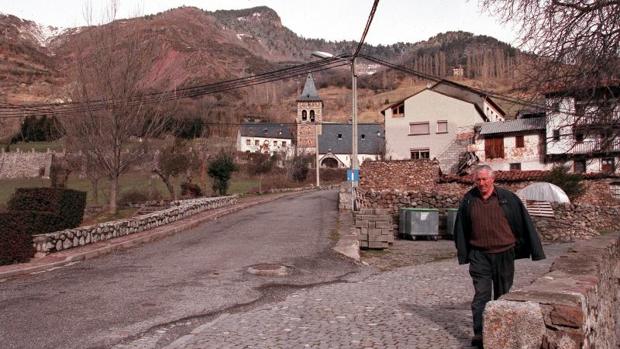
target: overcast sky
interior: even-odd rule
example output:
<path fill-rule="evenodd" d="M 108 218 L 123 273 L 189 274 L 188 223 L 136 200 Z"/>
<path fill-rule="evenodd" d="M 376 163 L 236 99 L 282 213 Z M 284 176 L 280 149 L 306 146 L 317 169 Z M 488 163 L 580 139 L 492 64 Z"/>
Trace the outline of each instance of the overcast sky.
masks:
<path fill-rule="evenodd" d="M 210 11 L 221 9 L 239 9 L 265 5 L 275 10 L 281 18 L 284 25 L 299 35 L 308 38 L 322 38 L 328 40 L 359 40 L 368 17 L 373 1 L 369 0 L 119 0 L 119 17 L 126 17 L 138 14 L 145 15 L 159 12 L 184 5 L 193 6 Z M 367 38 L 369 44 L 391 44 L 397 42 L 415 42 L 427 39 L 441 32 L 459 30 L 492 36 L 504 42 L 515 43 L 516 33 L 512 27 L 500 24 L 498 20 L 481 11 L 476 0 L 381 0 Z M 84 13 L 85 5 L 89 0 L 0 0 L 0 12 L 10 14 L 42 24 L 60 27 L 73 27 L 85 24 Z M 109 0 L 91 0 L 94 13 L 102 9 Z M 100 14 L 94 18 L 104 18 Z"/>

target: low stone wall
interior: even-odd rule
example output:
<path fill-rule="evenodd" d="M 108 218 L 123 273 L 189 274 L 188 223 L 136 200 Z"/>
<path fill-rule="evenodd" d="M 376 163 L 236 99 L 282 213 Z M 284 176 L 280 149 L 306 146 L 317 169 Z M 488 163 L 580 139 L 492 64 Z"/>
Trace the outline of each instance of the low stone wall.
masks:
<path fill-rule="evenodd" d="M 620 233 L 614 233 L 586 241 L 580 241 L 566 254 L 556 259 L 548 273 L 530 285 L 506 294 L 497 301 L 489 302 L 485 310 L 484 321 L 484 346 L 490 348 L 537 348 L 550 349 L 561 348 L 565 349 L 580 348 L 617 348 L 619 343 L 616 333 L 620 315 Z"/>
<path fill-rule="evenodd" d="M 583 204 L 552 204 L 555 215 L 553 218 L 543 217 L 532 217 L 537 229 L 545 241 L 560 241 L 565 242 L 591 238 L 599 235 L 599 232 L 609 232 L 620 231 L 620 206 L 598 206 Z"/>
<path fill-rule="evenodd" d="M 43 256 L 47 254 L 102 241 L 151 229 L 174 222 L 203 211 L 231 205 L 237 202 L 237 196 L 226 196 L 228 197 L 202 198 L 171 202 L 171 207 L 163 210 L 130 218 L 93 225 L 33 236 L 33 241 L 37 256 Z"/>
<path fill-rule="evenodd" d="M 555 214 L 554 218 L 531 216 L 539 233 L 544 241 L 574 241 L 598 236 L 600 232 L 610 232 L 620 230 L 620 206 L 598 206 L 582 204 L 553 204 Z M 356 203 L 357 209 L 387 209 L 392 214 L 395 234 L 398 234 L 398 217 L 400 208 L 408 207 L 431 208 L 440 209 L 440 215 L 445 208 L 457 208 L 466 188 L 451 183 L 440 187 L 438 191 L 423 192 L 413 191 L 385 190 L 379 191 L 358 189 Z"/>

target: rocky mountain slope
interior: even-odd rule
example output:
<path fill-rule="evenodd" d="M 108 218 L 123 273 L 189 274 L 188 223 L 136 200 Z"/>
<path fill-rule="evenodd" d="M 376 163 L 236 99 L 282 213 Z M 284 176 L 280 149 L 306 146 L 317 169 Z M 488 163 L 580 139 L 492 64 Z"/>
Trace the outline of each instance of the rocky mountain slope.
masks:
<path fill-rule="evenodd" d="M 123 46 L 132 35 L 138 35 L 148 49 L 145 55 L 148 59 L 143 79 L 144 86 L 154 90 L 169 89 L 215 82 L 273 70 L 291 64 L 311 61 L 310 52 L 317 50 L 337 53 L 353 51 L 356 43 L 351 41 L 339 42 L 303 38 L 283 26 L 277 13 L 268 7 L 210 12 L 191 7 L 182 7 L 153 15 L 127 20 L 116 21 L 105 26 L 114 26 L 118 35 L 117 44 Z M 84 53 L 95 52 L 91 34 L 107 27 L 92 27 L 76 28 L 60 32 L 48 41 L 45 34 L 51 29 L 8 15 L 0 15 L 0 73 L 1 102 L 22 103 L 29 101 L 55 101 L 69 98 L 78 57 Z M 444 77 L 452 77 L 452 68 L 462 66 L 467 84 L 473 78 L 479 85 L 500 88 L 508 87 L 519 62 L 520 53 L 515 49 L 492 38 L 461 32 L 452 32 L 438 35 L 424 42 L 374 46 L 366 45 L 363 52 L 370 55 L 428 73 Z M 304 76 L 294 79 L 183 101 L 177 109 L 177 114 L 183 116 L 199 116 L 214 121 L 237 121 L 249 115 L 282 121 L 293 121 L 295 106 L 295 100 L 304 80 Z M 378 118 L 381 107 L 424 86 L 428 82 L 419 80 L 361 61 L 359 70 L 368 73 L 360 78 L 360 107 L 363 119 L 373 120 Z M 325 115 L 328 120 L 345 120 L 350 109 L 349 72 L 346 68 L 316 74 L 315 79 L 325 100 Z"/>

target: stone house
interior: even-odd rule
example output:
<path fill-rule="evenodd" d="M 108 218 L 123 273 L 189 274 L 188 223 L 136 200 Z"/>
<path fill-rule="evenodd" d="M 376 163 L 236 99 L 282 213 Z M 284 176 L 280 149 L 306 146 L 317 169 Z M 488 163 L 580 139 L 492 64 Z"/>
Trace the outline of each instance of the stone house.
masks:
<path fill-rule="evenodd" d="M 495 170 L 507 171 L 512 170 L 545 170 L 550 168 L 550 164 L 545 163 L 545 116 L 479 124 L 476 129 L 475 145 L 473 149 L 479 161 L 489 165 Z"/>
<path fill-rule="evenodd" d="M 608 86 L 592 90 L 571 92 L 564 91 L 550 92 L 545 95 L 547 112 L 546 117 L 546 154 L 548 161 L 566 163 L 572 167 L 573 171 L 578 173 L 599 172 L 618 172 L 618 165 L 620 161 L 620 104 L 617 97 L 620 92 L 620 86 Z"/>
<path fill-rule="evenodd" d="M 386 158 L 394 160 L 417 159 L 437 159 L 443 172 L 454 172 L 460 155 L 467 151 L 468 146 L 473 142 L 473 129 L 475 124 L 504 120 L 505 112 L 486 95 L 466 86 L 451 81 L 443 80 L 389 106 L 381 111 L 384 117 L 386 148 Z M 456 137 L 468 133 L 471 137 Z"/>

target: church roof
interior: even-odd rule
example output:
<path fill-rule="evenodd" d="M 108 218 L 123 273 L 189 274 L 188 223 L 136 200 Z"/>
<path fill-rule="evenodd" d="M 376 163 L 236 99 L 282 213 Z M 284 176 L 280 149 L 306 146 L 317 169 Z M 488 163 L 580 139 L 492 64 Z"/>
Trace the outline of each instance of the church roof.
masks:
<path fill-rule="evenodd" d="M 352 150 L 352 124 L 330 123 L 323 123 L 321 127 L 323 132 L 319 136 L 319 154 L 331 153 L 336 154 L 351 154 Z M 383 124 L 368 123 L 368 124 L 358 124 L 358 154 L 381 154 L 384 147 L 385 138 Z"/>
<path fill-rule="evenodd" d="M 299 96 L 298 101 L 322 101 L 318 94 L 314 81 L 312 74 L 309 73 L 306 79 L 306 80 L 302 94 Z"/>

